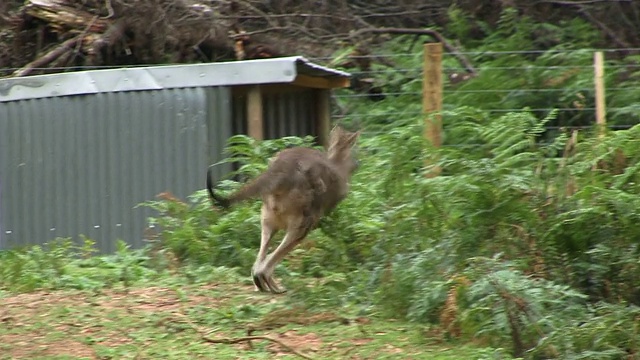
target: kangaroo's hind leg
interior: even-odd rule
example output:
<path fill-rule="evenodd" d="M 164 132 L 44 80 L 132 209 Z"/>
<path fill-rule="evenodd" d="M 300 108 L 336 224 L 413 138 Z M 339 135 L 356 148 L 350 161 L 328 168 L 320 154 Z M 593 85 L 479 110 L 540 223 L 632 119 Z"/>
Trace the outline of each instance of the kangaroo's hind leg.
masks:
<path fill-rule="evenodd" d="M 288 253 L 292 251 L 307 235 L 315 223 L 314 221 L 310 221 L 309 217 L 302 215 L 293 221 L 290 221 L 285 237 L 275 250 L 254 268 L 253 279 L 258 289 L 265 291 L 269 291 L 276 294 L 286 292 L 278 286 L 277 286 L 273 278 L 273 273 L 276 267 Z"/>
<path fill-rule="evenodd" d="M 263 206 L 261 218 L 261 241 L 259 250 L 257 255 L 252 270 L 252 275 L 255 279 L 255 275 L 256 269 L 260 268 L 260 264 L 264 262 L 267 255 L 268 247 L 271 240 L 278 230 L 275 223 L 272 215 L 265 206 Z M 270 290 L 264 287 L 261 283 L 254 281 L 257 290 L 264 292 Z"/>

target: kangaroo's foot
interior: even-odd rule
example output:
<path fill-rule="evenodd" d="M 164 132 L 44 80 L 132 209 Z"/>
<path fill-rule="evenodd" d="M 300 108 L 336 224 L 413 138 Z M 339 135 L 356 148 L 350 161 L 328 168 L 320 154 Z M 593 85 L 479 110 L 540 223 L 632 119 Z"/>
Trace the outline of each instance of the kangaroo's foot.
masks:
<path fill-rule="evenodd" d="M 300 216 L 289 220 L 289 229 L 282 241 L 274 251 L 270 254 L 265 256 L 263 249 L 259 254 L 253 267 L 252 272 L 253 281 L 259 291 L 280 294 L 286 291 L 279 287 L 273 278 L 273 274 L 276 267 L 288 253 L 292 251 L 299 242 L 303 240 L 306 235 L 314 224 L 311 217 Z"/>
<path fill-rule="evenodd" d="M 268 272 L 264 270 L 255 271 L 255 269 L 252 273 L 253 281 L 257 289 L 261 292 L 270 292 L 274 294 L 281 294 L 287 291 L 286 289 L 279 287 L 274 280 L 272 272 Z"/>

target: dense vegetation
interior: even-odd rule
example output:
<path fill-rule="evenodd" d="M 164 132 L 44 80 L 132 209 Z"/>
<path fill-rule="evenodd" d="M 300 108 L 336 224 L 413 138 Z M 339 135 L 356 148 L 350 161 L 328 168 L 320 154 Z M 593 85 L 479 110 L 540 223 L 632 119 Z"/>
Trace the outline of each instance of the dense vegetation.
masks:
<path fill-rule="evenodd" d="M 292 298 L 311 308 L 349 307 L 363 314 L 402 318 L 416 323 L 438 324 L 449 337 L 508 349 L 515 358 L 622 359 L 640 357 L 640 173 L 640 129 L 637 100 L 640 96 L 637 56 L 608 58 L 607 86 L 619 90 L 608 92 L 609 125 L 629 125 L 628 129 L 606 131 L 605 137 L 597 137 L 593 117 L 593 99 L 592 47 L 598 31 L 583 20 L 571 20 L 560 26 L 538 23 L 506 10 L 487 38 L 465 40 L 480 76 L 446 88 L 444 117 L 446 138 L 443 148 L 432 148 L 422 137 L 424 119 L 420 114 L 421 50 L 412 48 L 412 56 L 392 57 L 396 66 L 410 71 L 400 72 L 381 64 L 373 64 L 375 81 L 391 94 L 376 103 L 365 97 L 350 97 L 350 90 L 338 95 L 336 104 L 344 111 L 339 120 L 345 126 L 365 128 L 359 145 L 360 169 L 353 180 L 351 194 L 319 229 L 277 269 Z M 191 266 L 203 264 L 234 268 L 246 276 L 254 260 L 260 234 L 258 202 L 239 206 L 228 212 L 212 211 L 203 190 L 184 200 L 168 198 L 147 203 L 161 214 L 150 221 L 164 229 L 146 256 L 132 261 L 153 263 L 148 266 Z M 242 164 L 237 173 L 250 177 L 262 170 L 273 153 L 291 144 L 312 146 L 312 139 L 289 138 L 257 142 L 241 135 L 229 140 L 229 160 Z M 5 253 L 1 261 L 17 265 L 0 268 L 1 288 L 38 287 L 39 276 L 25 280 L 29 274 L 64 274 L 64 264 L 52 260 L 53 267 L 37 270 L 26 260 L 43 255 L 57 260 L 56 255 L 31 249 L 29 253 Z M 464 39 L 467 33 L 465 13 L 454 9 L 445 35 Z M 406 52 L 414 39 L 402 36 L 380 46 L 378 53 Z M 588 126 L 580 132 L 576 144 L 562 127 Z M 500 54 L 491 52 L 542 49 L 538 52 Z M 455 58 L 445 57 L 445 67 L 458 67 Z M 229 190 L 239 185 L 228 179 L 221 187 Z M 442 168 L 441 176 L 426 176 L 436 167 Z M 311 288 L 302 278 L 318 278 Z M 65 276 L 60 276 L 56 286 L 65 286 Z M 552 37 L 556 46 L 542 46 Z M 543 88 L 555 91 L 528 91 Z"/>
<path fill-rule="evenodd" d="M 640 337 L 638 331 L 640 288 L 638 193 L 640 161 L 640 127 L 608 132 L 604 138 L 595 137 L 595 128 L 581 130 L 578 143 L 566 148 L 571 134 L 560 127 L 589 126 L 594 122 L 593 110 L 582 111 L 573 104 L 579 100 L 584 108 L 593 108 L 593 52 L 588 49 L 597 31 L 583 21 L 573 20 L 561 27 L 537 24 L 506 10 L 492 35 L 472 48 L 480 76 L 460 84 L 448 86 L 445 101 L 445 145 L 440 149 L 431 148 L 423 139 L 420 109 L 421 49 L 414 50 L 415 56 L 391 57 L 398 68 L 416 70 L 409 73 L 374 65 L 377 82 L 393 95 L 374 103 L 365 97 L 338 97 L 338 105 L 348 110 L 340 123 L 364 128 L 369 134 L 360 142 L 361 167 L 354 180 L 351 195 L 309 240 L 309 244 L 288 259 L 283 281 L 293 290 L 291 297 L 313 291 L 307 302 L 309 306 L 357 304 L 362 310 L 403 317 L 417 322 L 440 323 L 452 336 L 478 339 L 492 345 L 511 348 L 514 355 L 532 358 L 620 358 L 639 355 Z M 158 221 L 167 229 L 162 241 L 182 259 L 213 262 L 248 269 L 252 263 L 258 231 L 258 203 L 236 208 L 232 213 L 210 213 L 203 194 L 195 194 L 189 207 L 168 210 Z M 607 86 L 622 90 L 609 93 L 609 124 L 638 124 L 636 56 L 608 61 Z M 230 140 L 230 157 L 246 165 L 239 171 L 253 177 L 276 148 L 284 147 L 287 139 L 256 144 L 241 136 Z M 545 34 L 560 40 L 558 46 L 535 53 L 494 54 L 489 52 L 537 49 Z M 327 279 L 311 290 L 294 286 L 298 274 Z M 379 52 L 405 52 L 412 39 L 398 38 Z M 464 38 L 464 17 L 459 13 L 460 21 L 450 28 Z M 441 177 L 425 177 L 433 165 L 444 169 Z M 158 202 L 156 208 L 176 207 L 176 202 Z M 447 56 L 445 66 L 456 67 L 456 60 Z"/>
<path fill-rule="evenodd" d="M 409 32 L 426 28 L 440 30 L 454 46 L 459 41 L 463 49 L 473 49 L 479 44 L 490 42 L 499 47 L 503 36 L 495 31 L 507 10 L 520 20 L 542 24 L 530 32 L 520 31 L 522 37 L 533 38 L 535 49 L 545 49 L 566 43 L 566 37 L 555 35 L 566 27 L 574 27 L 572 42 L 587 41 L 590 46 L 602 48 L 636 48 L 640 46 L 640 2 L 625 0 L 432 0 L 428 1 L 348 0 L 327 0 L 319 2 L 288 0 L 239 0 L 217 1 L 185 0 L 77 0 L 5 0 L 0 3 L 0 76 L 19 76 L 66 71 L 77 71 L 86 68 L 172 63 L 210 62 L 304 54 L 309 57 L 324 57 L 346 45 L 358 46 L 358 52 L 371 53 L 386 39 L 384 29 Z M 589 25 L 588 31 L 581 33 L 586 27 L 576 28 L 577 23 Z M 517 44 L 522 50 L 529 43 Z"/>

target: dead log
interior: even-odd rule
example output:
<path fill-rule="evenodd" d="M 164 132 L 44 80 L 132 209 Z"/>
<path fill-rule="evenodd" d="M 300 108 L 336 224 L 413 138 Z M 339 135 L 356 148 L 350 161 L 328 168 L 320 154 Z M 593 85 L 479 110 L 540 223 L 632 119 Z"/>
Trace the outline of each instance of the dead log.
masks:
<path fill-rule="evenodd" d="M 63 0 L 28 0 L 24 7 L 24 14 L 28 15 L 41 20 L 45 22 L 54 29 L 58 30 L 60 33 L 64 33 L 71 29 L 79 29 L 85 31 L 103 33 L 110 25 L 110 21 L 102 19 L 95 19 L 96 15 L 82 10 L 77 9 L 69 5 L 67 1 Z M 87 24 L 91 25 L 87 28 Z"/>
<path fill-rule="evenodd" d="M 73 51 L 77 44 L 79 44 L 82 38 L 81 36 L 78 36 L 67 40 L 42 56 L 28 64 L 22 68 L 14 72 L 13 76 L 17 77 L 26 76 L 33 72 L 33 71 L 37 69 L 45 66 L 56 60 L 63 55 L 69 52 Z"/>
<path fill-rule="evenodd" d="M 109 25 L 111 26 L 101 35 L 96 35 L 95 39 L 86 44 L 85 43 L 86 52 L 90 60 L 90 64 L 101 64 L 102 54 L 104 50 L 113 46 L 125 35 L 126 27 L 126 22 L 122 18 Z"/>

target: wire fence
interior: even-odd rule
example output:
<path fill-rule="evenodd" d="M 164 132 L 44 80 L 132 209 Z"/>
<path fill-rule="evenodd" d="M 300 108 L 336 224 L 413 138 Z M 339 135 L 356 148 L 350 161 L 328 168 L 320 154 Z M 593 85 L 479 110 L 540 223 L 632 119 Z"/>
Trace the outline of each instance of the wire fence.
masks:
<path fill-rule="evenodd" d="M 639 52 L 639 48 L 620 49 L 543 50 L 523 51 L 478 51 L 443 54 L 443 120 L 446 129 L 446 108 L 459 105 L 460 98 L 491 97 L 492 101 L 485 104 L 464 104 L 472 107 L 476 106 L 484 112 L 498 116 L 513 112 L 531 112 L 540 117 L 555 111 L 559 119 L 544 128 L 549 131 L 558 133 L 594 129 L 596 115 L 593 53 L 600 51 L 611 58 L 605 65 L 605 71 L 609 76 L 606 89 L 606 117 L 612 116 L 616 119 L 606 124 L 606 128 L 614 131 L 628 129 L 640 122 L 640 62 L 632 59 L 620 61 L 623 55 Z M 378 89 L 373 95 L 365 90 L 338 91 L 333 97 L 347 108 L 333 114 L 335 122 L 351 119 L 364 126 L 364 134 L 378 134 L 382 132 L 374 127 L 367 129 L 371 116 L 394 118 L 422 115 L 421 105 L 422 91 L 416 84 L 422 81 L 423 73 L 422 52 L 410 53 L 364 55 L 350 58 L 355 64 L 360 59 L 383 65 L 365 70 L 349 69 L 355 80 L 365 78 Z M 522 79 L 523 86 L 514 87 L 510 84 L 492 83 L 486 80 L 494 73 Z M 477 67 L 473 76 L 458 62 L 461 56 L 466 58 Z M 406 103 L 408 99 L 417 105 L 399 109 L 390 102 L 401 100 Z M 542 55 L 565 55 L 551 61 L 534 61 Z M 408 58 L 417 60 L 418 66 L 407 68 Z M 349 103 L 369 101 L 367 105 L 349 107 Z M 415 82 L 414 86 L 402 87 L 402 80 Z M 580 77 L 579 81 L 568 82 L 563 77 Z M 444 146 L 474 146 L 474 144 L 444 144 Z M 520 57 L 522 65 L 510 65 L 518 61 L 515 56 Z M 327 62 L 329 58 L 318 58 L 314 61 Z M 491 57 L 491 62 L 479 60 Z M 536 101 L 527 101 L 528 96 Z M 396 63 L 404 66 L 394 67 Z"/>
<path fill-rule="evenodd" d="M 486 88 L 466 88 L 452 85 L 447 79 L 447 74 L 465 75 L 468 69 L 459 65 L 458 57 L 467 57 L 473 64 L 477 58 L 505 60 L 515 55 L 519 56 L 538 57 L 544 55 L 568 55 L 562 60 L 565 64 L 559 65 L 541 65 L 531 64 L 529 58 L 520 66 L 499 66 L 483 65 L 481 61 L 477 61 L 477 72 L 481 75 L 509 71 L 515 75 L 525 77 L 531 71 L 545 72 L 549 79 L 554 72 L 576 71 L 573 75 L 593 76 L 594 64 L 585 64 L 585 59 L 597 51 L 620 58 L 622 55 L 640 53 L 640 48 L 622 48 L 620 49 L 591 49 L 569 50 L 564 49 L 544 50 L 470 51 L 443 54 L 444 64 L 443 68 L 444 82 L 443 97 L 445 109 L 450 98 L 463 95 L 481 95 L 496 96 L 504 98 L 516 96 L 538 95 L 557 96 L 566 95 L 567 89 L 550 86 L 503 87 L 499 84 Z M 614 130 L 627 129 L 639 123 L 640 109 L 640 101 L 634 103 L 629 95 L 629 91 L 637 91 L 640 100 L 640 61 L 628 61 L 624 63 L 610 61 L 605 67 L 606 71 L 626 71 L 635 75 L 638 80 L 636 86 L 620 86 L 620 82 L 606 88 L 607 102 L 612 105 L 606 107 L 608 114 L 623 111 L 629 112 L 632 107 L 637 107 L 636 116 L 630 116 L 630 122 L 607 124 L 607 128 Z M 554 111 L 561 113 L 570 113 L 583 117 L 594 117 L 596 108 L 592 106 L 594 87 L 590 86 L 571 87 L 573 92 L 582 94 L 581 105 L 568 104 L 567 101 L 555 101 L 551 99 L 541 106 L 539 102 L 532 106 L 527 106 L 526 101 L 522 107 L 484 106 L 480 108 L 484 111 L 496 114 L 527 111 L 542 114 Z M 381 79 L 390 74 L 409 79 L 420 80 L 423 75 L 423 66 L 409 67 L 395 66 L 396 63 L 406 63 L 407 58 L 422 59 L 422 52 L 412 52 L 350 56 L 350 60 L 368 60 L 394 66 L 380 69 L 357 70 L 349 69 L 354 78 L 366 78 Z M 389 99 L 405 97 L 415 98 L 416 105 L 421 102 L 422 91 L 408 90 L 398 90 L 398 86 L 387 86 L 383 80 L 377 84 L 382 91 L 375 95 Z M 33 69 L 57 72 L 170 65 L 175 64 L 142 64 L 140 65 L 100 65 L 46 68 Z M 371 115 L 370 110 L 380 106 L 372 100 L 368 107 L 332 115 L 336 121 L 345 118 L 365 118 Z M 333 97 L 345 102 L 354 101 L 365 101 L 373 96 L 367 92 L 339 91 Z M 423 112 L 412 109 L 397 111 L 376 111 L 375 116 L 397 117 L 402 116 L 419 116 Z M 561 125 L 548 125 L 547 130 L 590 129 L 589 125 L 568 123 Z M 330 57 L 313 57 L 309 60 L 330 65 L 336 60 Z M 0 72 L 13 72 L 20 68 L 0 68 Z M 577 65 L 565 63 L 572 58 L 576 58 Z M 462 83 L 475 80 L 461 80 Z M 579 60 L 575 55 L 582 56 Z M 467 104 L 473 106 L 478 104 Z"/>

